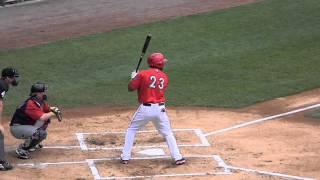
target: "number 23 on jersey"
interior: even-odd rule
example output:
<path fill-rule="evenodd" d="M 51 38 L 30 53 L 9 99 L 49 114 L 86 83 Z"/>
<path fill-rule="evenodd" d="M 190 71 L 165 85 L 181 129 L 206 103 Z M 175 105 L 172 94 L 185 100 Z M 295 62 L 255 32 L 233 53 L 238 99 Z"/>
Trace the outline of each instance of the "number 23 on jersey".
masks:
<path fill-rule="evenodd" d="M 150 76 L 151 84 L 150 82 L 149 88 L 155 88 L 153 89 L 157 88 L 161 90 L 164 88 L 165 81 L 164 78 L 160 77 L 161 78 L 157 78 L 156 76 Z"/>

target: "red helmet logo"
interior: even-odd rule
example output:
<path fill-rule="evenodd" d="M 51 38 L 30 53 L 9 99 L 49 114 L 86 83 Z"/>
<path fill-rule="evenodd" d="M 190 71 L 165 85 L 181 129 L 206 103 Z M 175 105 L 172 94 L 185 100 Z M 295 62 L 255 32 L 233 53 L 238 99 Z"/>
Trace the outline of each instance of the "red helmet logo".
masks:
<path fill-rule="evenodd" d="M 163 54 L 161 53 L 152 53 L 148 58 L 148 60 L 147 60 L 150 67 L 152 67 L 162 69 L 167 61 L 167 60 Z"/>

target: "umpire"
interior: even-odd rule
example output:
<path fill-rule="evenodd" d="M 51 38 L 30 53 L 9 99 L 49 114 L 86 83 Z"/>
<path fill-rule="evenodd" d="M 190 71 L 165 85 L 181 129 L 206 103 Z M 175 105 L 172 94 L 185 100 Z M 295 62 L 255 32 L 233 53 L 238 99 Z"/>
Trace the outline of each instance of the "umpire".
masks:
<path fill-rule="evenodd" d="M 11 170 L 13 167 L 10 163 L 6 161 L 5 157 L 4 140 L 4 128 L 2 124 L 2 120 L 1 118 L 4 105 L 3 102 L 5 96 L 7 91 L 9 90 L 9 85 L 16 86 L 18 85 L 18 81 L 17 80 L 19 76 L 19 74 L 15 68 L 9 67 L 3 69 L 1 74 L 0 85 L 0 170 L 2 171 Z"/>

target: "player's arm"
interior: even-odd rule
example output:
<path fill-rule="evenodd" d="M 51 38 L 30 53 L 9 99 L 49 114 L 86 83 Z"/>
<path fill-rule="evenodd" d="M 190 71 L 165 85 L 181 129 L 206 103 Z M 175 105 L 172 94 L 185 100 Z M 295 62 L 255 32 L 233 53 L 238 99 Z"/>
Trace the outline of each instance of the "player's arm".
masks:
<path fill-rule="evenodd" d="M 44 121 L 46 121 L 50 119 L 50 118 L 55 116 L 56 115 L 52 112 L 47 112 L 49 113 L 43 113 L 43 114 L 39 119 L 39 120 Z"/>
<path fill-rule="evenodd" d="M 43 112 L 39 106 L 33 102 L 34 101 L 29 100 L 25 112 L 29 117 L 35 121 L 38 120 L 42 121 L 46 121 L 50 119 L 50 118 L 55 116 L 56 115 L 52 112 L 46 112 L 48 113 Z"/>
<path fill-rule="evenodd" d="M 130 92 L 138 89 L 140 85 L 141 78 L 141 74 L 139 73 L 137 74 L 129 81 L 128 86 L 128 91 L 130 91 Z"/>

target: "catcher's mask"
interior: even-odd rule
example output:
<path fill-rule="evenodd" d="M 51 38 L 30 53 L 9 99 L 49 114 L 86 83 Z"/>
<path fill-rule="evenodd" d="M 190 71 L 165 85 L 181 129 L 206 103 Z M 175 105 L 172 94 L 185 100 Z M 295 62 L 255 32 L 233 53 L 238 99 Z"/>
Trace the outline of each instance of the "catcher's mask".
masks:
<path fill-rule="evenodd" d="M 31 96 L 35 94 L 33 93 L 46 92 L 47 90 L 47 85 L 44 83 L 41 82 L 37 82 L 31 86 L 30 95 Z"/>
<path fill-rule="evenodd" d="M 17 86 L 18 84 L 17 78 L 21 77 L 20 76 L 17 70 L 18 69 L 16 69 L 12 67 L 6 67 L 8 68 L 4 68 L 2 71 L 1 76 L 2 79 L 6 79 L 7 77 L 11 79 L 13 79 L 11 83 L 13 86 Z"/>
<path fill-rule="evenodd" d="M 148 57 L 147 61 L 150 67 L 154 68 L 163 69 L 164 66 L 167 61 L 167 60 L 163 54 L 158 52 L 157 53 L 153 53 Z"/>

